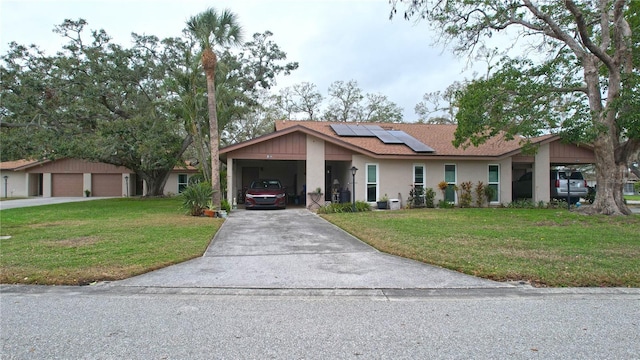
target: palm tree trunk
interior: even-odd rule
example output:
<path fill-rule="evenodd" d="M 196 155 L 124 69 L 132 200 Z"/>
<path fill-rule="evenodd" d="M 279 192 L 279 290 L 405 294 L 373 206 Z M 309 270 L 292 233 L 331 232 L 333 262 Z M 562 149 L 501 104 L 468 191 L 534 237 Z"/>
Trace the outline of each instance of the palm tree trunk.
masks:
<path fill-rule="evenodd" d="M 208 47 L 202 54 L 202 61 L 206 76 L 207 82 L 207 91 L 210 133 L 209 134 L 211 158 L 211 182 L 213 191 L 212 198 L 212 204 L 215 209 L 220 209 L 221 201 L 221 192 L 219 170 L 219 139 L 217 115 L 217 106 L 215 92 L 215 69 L 217 61 L 215 53 Z"/>

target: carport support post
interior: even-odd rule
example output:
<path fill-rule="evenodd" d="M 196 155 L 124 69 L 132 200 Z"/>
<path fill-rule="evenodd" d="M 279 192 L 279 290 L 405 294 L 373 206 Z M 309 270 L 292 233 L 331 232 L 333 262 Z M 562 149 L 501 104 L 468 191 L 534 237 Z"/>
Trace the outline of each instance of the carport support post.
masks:
<path fill-rule="evenodd" d="M 354 213 L 356 212 L 355 193 L 355 176 L 358 169 L 354 166 L 352 166 L 350 170 L 352 175 L 352 209 Z"/>
<path fill-rule="evenodd" d="M 571 199 L 570 192 L 570 188 L 571 182 L 570 184 L 571 175 L 571 171 L 567 171 L 569 172 L 566 172 L 567 182 L 567 201 L 568 211 L 570 211 Z"/>

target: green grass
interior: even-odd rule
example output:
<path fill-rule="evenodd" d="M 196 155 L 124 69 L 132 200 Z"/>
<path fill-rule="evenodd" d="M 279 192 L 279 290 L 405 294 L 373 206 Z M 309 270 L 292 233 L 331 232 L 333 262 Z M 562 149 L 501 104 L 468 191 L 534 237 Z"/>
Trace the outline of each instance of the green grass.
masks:
<path fill-rule="evenodd" d="M 560 209 L 423 209 L 358 213 L 328 214 L 322 216 L 382 251 L 478 276 L 500 281 L 525 280 L 539 286 L 619 286 L 640 287 L 640 216 L 616 217 L 586 216 Z M 10 235 L 11 239 L 0 240 L 0 282 L 38 284 L 86 284 L 96 281 L 122 279 L 201 256 L 223 220 L 184 215 L 179 198 L 167 199 L 113 199 L 4 210 L 0 211 L 0 235 Z"/>
<path fill-rule="evenodd" d="M 604 286 L 627 287 L 640 287 L 640 216 L 617 217 L 587 216 L 556 209 L 424 209 L 418 210 L 382 211 L 369 213 L 321 215 L 326 219 L 382 251 L 469 274 L 499 281 L 518 280 L 528 281 L 537 286 L 565 287 L 569 286 L 586 287 Z"/>
<path fill-rule="evenodd" d="M 640 195 L 626 195 L 623 197 L 627 200 L 640 201 Z"/>
<path fill-rule="evenodd" d="M 201 256 L 223 220 L 186 216 L 179 198 L 165 199 L 130 199 L 101 200 L 4 210 L 0 212 L 0 235 L 12 237 L 0 241 L 0 283 L 57 284 L 85 284 L 97 281 L 122 279 Z"/>

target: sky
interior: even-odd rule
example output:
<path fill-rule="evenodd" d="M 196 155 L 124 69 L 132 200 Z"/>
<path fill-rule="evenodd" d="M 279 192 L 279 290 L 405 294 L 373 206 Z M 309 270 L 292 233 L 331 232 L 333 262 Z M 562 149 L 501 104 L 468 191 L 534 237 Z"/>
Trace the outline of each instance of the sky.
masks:
<path fill-rule="evenodd" d="M 381 93 L 404 109 L 404 121 L 411 122 L 418 120 L 414 108 L 425 93 L 443 90 L 454 81 L 472 77 L 472 70 L 468 69 L 466 59 L 457 58 L 441 45 L 433 45 L 436 36 L 425 23 L 416 23 L 404 20 L 402 16 L 389 20 L 390 5 L 388 0 L 208 0 L 187 0 L 181 1 L 151 0 L 0 0 L 0 54 L 6 54 L 9 42 L 14 41 L 22 45 L 36 44 L 48 54 L 53 54 L 66 42 L 51 30 L 66 19 L 86 19 L 89 29 L 104 29 L 118 44 L 131 45 L 131 32 L 164 38 L 180 36 L 188 18 L 211 7 L 219 10 L 228 9 L 237 14 L 247 41 L 253 33 L 269 30 L 274 34 L 272 39 L 287 55 L 287 61 L 297 61 L 300 67 L 290 75 L 278 77 L 276 89 L 304 82 L 314 83 L 324 97 L 330 84 L 336 81 L 356 80 L 364 93 Z"/>

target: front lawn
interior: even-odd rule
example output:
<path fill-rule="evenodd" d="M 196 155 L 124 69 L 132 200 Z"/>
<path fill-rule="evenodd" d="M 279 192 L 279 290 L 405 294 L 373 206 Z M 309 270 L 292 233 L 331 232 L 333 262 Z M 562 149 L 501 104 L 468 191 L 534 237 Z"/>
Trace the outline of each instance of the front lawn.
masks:
<path fill-rule="evenodd" d="M 613 287 L 640 287 L 640 215 L 624 217 L 586 216 L 560 209 L 486 209 L 434 209 L 387 211 L 321 215 L 326 219 L 382 251 L 455 270 L 469 274 L 499 281 L 520 280 L 528 281 L 537 286 L 565 287 L 569 286 L 588 287 L 604 286 Z"/>
<path fill-rule="evenodd" d="M 322 216 L 382 251 L 478 276 L 500 281 L 513 280 L 529 281 L 538 286 L 607 286 L 640 287 L 640 216 L 616 217 L 586 216 L 560 209 L 506 209 L 431 209 L 332 214 Z M 179 198 L 168 199 L 113 199 L 4 210 L 0 212 L 0 235 L 12 237 L 0 240 L 0 283 L 57 284 L 85 284 L 97 281 L 122 279 L 201 256 L 223 220 L 184 215 Z"/>
<path fill-rule="evenodd" d="M 12 238 L 0 240 L 0 283 L 55 284 L 85 284 L 97 281 L 122 279 L 197 257 L 202 255 L 213 236 L 222 223 L 221 219 L 187 216 L 182 209 L 180 199 L 140 199 L 129 198 L 101 200 L 2 210 L 0 214 L 0 235 Z"/>

